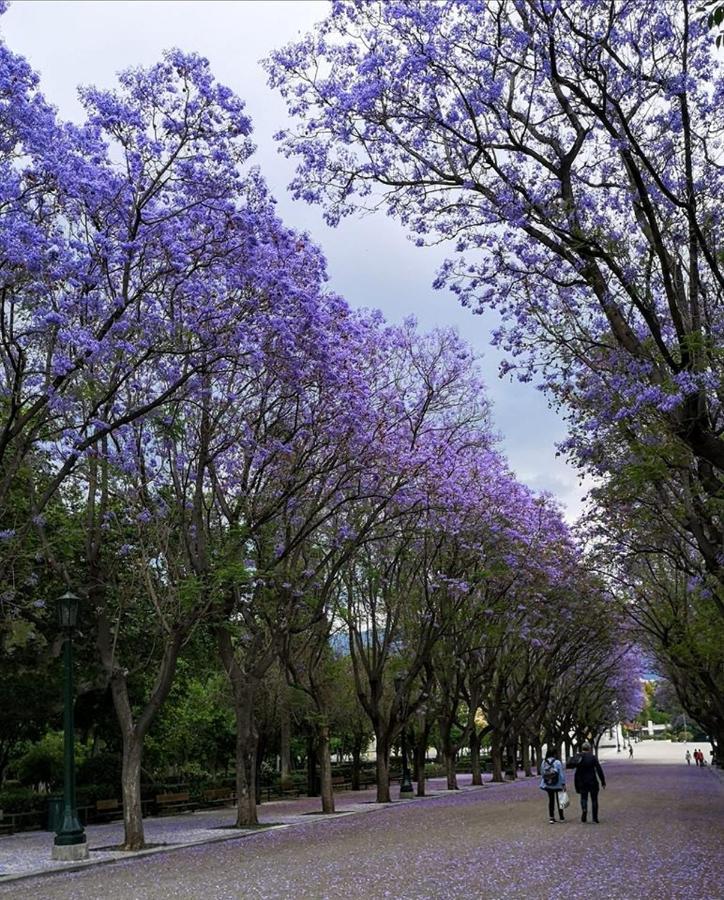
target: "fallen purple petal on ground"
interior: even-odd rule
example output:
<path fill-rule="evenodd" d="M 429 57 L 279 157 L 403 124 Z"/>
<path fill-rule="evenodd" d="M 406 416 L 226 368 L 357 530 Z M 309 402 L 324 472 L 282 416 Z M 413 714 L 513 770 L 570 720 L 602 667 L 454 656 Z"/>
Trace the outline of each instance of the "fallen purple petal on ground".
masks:
<path fill-rule="evenodd" d="M 658 900 L 716 900 L 724 882 L 724 789 L 721 773 L 677 764 L 647 765 L 643 759 L 632 761 L 605 760 L 610 787 L 601 794 L 601 825 L 581 824 L 575 796 L 565 823 L 550 828 L 536 779 L 439 794 L 427 800 L 365 807 L 369 794 L 338 794 L 338 808 L 361 810 L 356 814 L 317 820 L 303 814 L 318 808 L 318 799 L 265 803 L 260 809 L 262 820 L 291 823 L 283 829 L 256 832 L 240 839 L 195 846 L 75 872 L 0 885 L 0 897 L 31 897 L 35 900 L 89 900 L 93 898 L 184 898 L 284 900 L 351 898 L 407 900 L 461 898 L 560 898 L 564 900 L 654 898 Z M 183 839 L 228 819 L 230 810 L 180 817 L 162 827 Z M 1 853 L 11 838 L 0 841 Z"/>

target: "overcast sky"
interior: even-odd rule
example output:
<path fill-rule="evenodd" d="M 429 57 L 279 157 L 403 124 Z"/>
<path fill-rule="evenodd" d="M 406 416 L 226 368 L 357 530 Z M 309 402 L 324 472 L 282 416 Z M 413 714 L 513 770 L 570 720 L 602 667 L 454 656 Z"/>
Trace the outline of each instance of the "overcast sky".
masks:
<path fill-rule="evenodd" d="M 242 97 L 252 118 L 259 165 L 278 200 L 279 211 L 286 224 L 310 232 L 327 256 L 331 287 L 354 305 L 380 308 L 391 322 L 413 314 L 424 329 L 443 324 L 454 324 L 483 357 L 481 363 L 493 404 L 494 422 L 511 465 L 519 478 L 537 490 L 546 489 L 558 497 L 571 519 L 579 512 L 582 493 L 576 472 L 555 454 L 555 444 L 565 433 L 565 426 L 534 387 L 497 379 L 498 354 L 488 345 L 493 318 L 476 316 L 461 308 L 451 294 L 431 290 L 434 274 L 446 251 L 440 248 L 415 248 L 406 238 L 402 227 L 382 214 L 360 218 L 348 218 L 336 229 L 329 229 L 322 220 L 319 209 L 291 199 L 285 188 L 292 178 L 293 164 L 279 155 L 271 136 L 288 122 L 283 101 L 268 88 L 259 60 L 274 48 L 295 39 L 326 14 L 327 0 L 230 0 L 223 2 L 184 0 L 16 0 L 0 21 L 0 30 L 11 49 L 24 55 L 41 77 L 42 91 L 66 119 L 83 117 L 75 89 L 80 84 L 113 85 L 117 71 L 132 65 L 147 65 L 159 60 L 162 50 L 173 47 L 200 52 L 209 59 L 215 76 Z"/>

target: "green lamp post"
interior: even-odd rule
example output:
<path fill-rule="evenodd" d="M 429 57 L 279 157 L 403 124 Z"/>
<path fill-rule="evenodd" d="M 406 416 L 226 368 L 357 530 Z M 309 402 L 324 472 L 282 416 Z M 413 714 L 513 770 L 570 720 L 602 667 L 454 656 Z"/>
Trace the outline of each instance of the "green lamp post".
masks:
<path fill-rule="evenodd" d="M 77 621 L 79 598 L 70 591 L 58 599 L 58 620 L 65 637 L 63 650 L 64 668 L 64 785 L 62 822 L 54 840 L 52 857 L 57 860 L 74 861 L 88 858 L 87 838 L 77 816 L 75 782 L 74 729 L 74 701 L 72 664 L 73 660 L 72 636 Z"/>

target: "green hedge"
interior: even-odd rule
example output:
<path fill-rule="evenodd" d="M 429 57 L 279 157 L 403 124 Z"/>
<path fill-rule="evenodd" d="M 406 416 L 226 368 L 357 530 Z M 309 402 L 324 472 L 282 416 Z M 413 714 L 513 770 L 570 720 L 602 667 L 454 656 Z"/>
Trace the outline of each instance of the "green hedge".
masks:
<path fill-rule="evenodd" d="M 85 784 L 77 789 L 77 806 L 94 806 L 98 800 L 116 799 L 121 800 L 120 784 Z"/>
<path fill-rule="evenodd" d="M 6 813 L 16 813 L 42 811 L 46 808 L 48 795 L 34 792 L 31 788 L 13 788 L 0 791 L 0 808 Z"/>

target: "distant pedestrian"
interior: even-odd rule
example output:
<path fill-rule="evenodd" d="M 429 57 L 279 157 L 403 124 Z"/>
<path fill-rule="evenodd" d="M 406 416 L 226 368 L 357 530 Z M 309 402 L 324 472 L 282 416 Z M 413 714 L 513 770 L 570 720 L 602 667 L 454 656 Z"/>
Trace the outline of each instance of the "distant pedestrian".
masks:
<path fill-rule="evenodd" d="M 691 766 L 691 752 L 687 749 L 685 756 L 687 764 L 687 765 Z"/>
<path fill-rule="evenodd" d="M 555 808 L 558 807 L 559 820 L 564 822 L 564 814 L 558 803 L 559 792 L 566 789 L 565 771 L 560 761 L 556 756 L 554 749 L 549 749 L 540 769 L 541 777 L 539 787 L 547 792 L 548 800 L 549 823 L 553 824 L 556 822 L 555 815 Z"/>
<path fill-rule="evenodd" d="M 633 758 L 634 754 L 632 746 L 630 742 L 628 746 L 629 753 L 629 757 L 630 759 Z"/>
<path fill-rule="evenodd" d="M 702 755 L 699 749 L 697 747 L 694 752 L 694 757 L 697 768 L 701 765 L 701 761 Z"/>
<path fill-rule="evenodd" d="M 598 803 L 599 781 L 602 788 L 606 786 L 605 776 L 598 760 L 591 750 L 591 744 L 587 742 L 582 745 L 582 756 L 581 761 L 576 769 L 574 782 L 576 791 L 580 794 L 581 811 L 581 822 L 587 822 L 588 798 L 590 794 L 592 810 L 592 818 L 594 823 L 599 824 L 598 811 Z"/>

